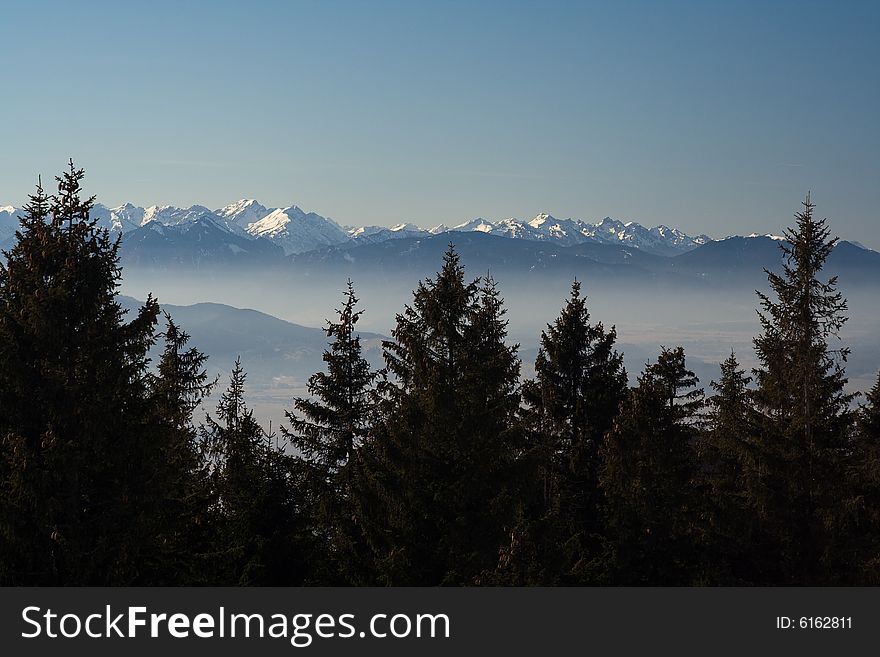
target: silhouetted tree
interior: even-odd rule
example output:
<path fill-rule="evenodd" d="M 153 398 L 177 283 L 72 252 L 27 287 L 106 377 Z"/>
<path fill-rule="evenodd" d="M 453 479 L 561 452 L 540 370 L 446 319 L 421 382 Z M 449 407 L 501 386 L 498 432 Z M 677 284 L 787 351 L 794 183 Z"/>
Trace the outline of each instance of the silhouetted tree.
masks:
<path fill-rule="evenodd" d="M 574 281 L 569 298 L 559 317 L 543 331 L 535 366 L 535 380 L 524 383 L 523 394 L 528 439 L 540 486 L 532 512 L 537 515 L 527 530 L 520 526 L 518 530 L 532 537 L 534 581 L 523 583 L 546 584 L 590 581 L 585 568 L 599 551 L 602 523 L 599 511 L 602 498 L 598 483 L 598 456 L 599 446 L 618 412 L 628 389 L 622 355 L 615 351 L 616 330 L 606 331 L 602 323 L 592 324 L 580 283 Z M 526 538 L 524 534 L 519 536 L 521 559 Z"/>
<path fill-rule="evenodd" d="M 344 303 L 338 314 L 338 322 L 327 322 L 326 333 L 331 342 L 323 357 L 328 371 L 314 374 L 309 380 L 308 391 L 311 398 L 295 398 L 294 405 L 295 412 L 285 412 L 291 429 L 281 428 L 282 433 L 299 453 L 295 460 L 302 475 L 310 525 L 317 539 L 311 563 L 314 576 L 318 581 L 364 583 L 367 569 L 363 562 L 368 552 L 359 528 L 354 521 L 352 490 L 354 452 L 368 434 L 374 401 L 372 388 L 376 375 L 362 355 L 362 348 L 356 325 L 363 311 L 356 310 L 358 299 L 349 280 Z"/>
<path fill-rule="evenodd" d="M 151 483 L 154 507 L 159 517 L 155 531 L 157 550 L 148 563 L 153 573 L 148 583 L 169 585 L 192 583 L 208 583 L 210 565 L 206 556 L 210 551 L 208 512 L 210 497 L 207 463 L 192 415 L 208 394 L 216 381 L 209 381 L 204 366 L 207 356 L 194 347 L 187 347 L 190 338 L 166 312 L 166 328 L 162 336 L 165 345 L 154 373 L 150 377 L 150 391 L 153 410 L 152 433 L 155 476 Z"/>
<path fill-rule="evenodd" d="M 466 282 L 458 256 L 450 245 L 438 276 L 420 283 L 392 333 L 394 340 L 384 343 L 388 378 L 380 383 L 382 397 L 379 417 L 371 437 L 360 450 L 357 515 L 374 553 L 380 581 L 391 584 L 468 584 L 497 566 L 499 548 L 513 524 L 515 469 L 520 442 L 514 424 L 519 398 L 517 384 L 519 369 L 515 346 L 507 346 L 503 305 L 493 282 Z"/>
<path fill-rule="evenodd" d="M 706 523 L 703 529 L 712 571 L 709 578 L 716 583 L 741 584 L 760 583 L 766 575 L 761 568 L 767 565 L 767 558 L 760 558 L 765 546 L 761 545 L 757 514 L 750 504 L 750 492 L 756 483 L 746 477 L 746 473 L 753 473 L 756 454 L 754 445 L 757 427 L 757 417 L 753 408 L 749 385 L 752 380 L 740 366 L 735 354 L 731 354 L 721 365 L 721 379 L 710 384 L 716 393 L 707 400 L 708 411 L 705 431 L 700 442 L 701 477 L 708 488 Z"/>
<path fill-rule="evenodd" d="M 273 437 L 264 432 L 245 403 L 244 390 L 245 372 L 237 358 L 227 389 L 218 402 L 216 420 L 209 415 L 202 431 L 202 438 L 210 463 L 214 501 L 213 518 L 216 528 L 213 583 L 229 585 L 289 585 L 301 583 L 305 575 L 301 550 L 302 540 L 297 493 L 298 487 L 293 459 Z"/>
<path fill-rule="evenodd" d="M 48 199 L 39 186 L 27 207 L 14 245 L 0 269 L 0 428 L 4 444 L 2 515 L 4 548 L 3 579 L 12 584 L 124 584 L 138 581 L 143 552 L 150 550 L 152 525 L 144 520 L 152 475 L 148 426 L 147 351 L 153 343 L 158 306 L 151 297 L 128 324 L 116 297 L 119 285 L 118 243 L 89 216 L 95 199 L 81 200 L 83 171 L 72 164 L 58 179 L 58 194 Z"/>
<path fill-rule="evenodd" d="M 754 340 L 760 366 L 755 372 L 757 387 L 754 400 L 761 417 L 755 460 L 746 473 L 751 507 L 755 510 L 780 556 L 775 584 L 816 584 L 833 582 L 836 522 L 842 511 L 844 473 L 841 467 L 852 417 L 849 406 L 853 396 L 844 392 L 846 380 L 843 365 L 849 349 L 832 350 L 829 343 L 846 321 L 846 302 L 836 287 L 836 276 L 822 282 L 818 276 L 838 240 L 831 238 L 826 221 L 813 218 L 813 206 L 808 195 L 797 218 L 797 227 L 786 231 L 787 241 L 780 244 L 785 258 L 782 274 L 767 272 L 774 297 L 760 292 L 762 334 Z"/>
<path fill-rule="evenodd" d="M 702 577 L 698 552 L 699 537 L 695 529 L 699 522 L 700 502 L 696 485 L 696 463 L 695 446 L 702 404 L 702 390 L 696 388 L 699 379 L 686 367 L 684 350 L 680 347 L 674 350 L 663 349 L 656 363 L 647 366 L 639 378 L 637 387 L 632 389 L 600 450 L 601 459 L 600 482 L 605 495 L 606 535 L 605 576 L 609 582 L 617 584 L 675 585 L 695 583 Z"/>

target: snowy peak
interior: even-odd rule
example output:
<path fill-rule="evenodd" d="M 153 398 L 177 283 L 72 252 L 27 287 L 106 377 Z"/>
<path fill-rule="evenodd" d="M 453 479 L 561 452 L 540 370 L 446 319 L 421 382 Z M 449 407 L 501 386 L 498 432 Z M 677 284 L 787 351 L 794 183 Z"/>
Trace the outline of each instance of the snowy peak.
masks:
<path fill-rule="evenodd" d="M 287 254 L 297 253 L 349 241 L 349 235 L 333 221 L 311 212 L 306 213 L 296 205 L 274 210 L 262 219 L 248 225 L 247 232 L 254 237 L 265 237 L 280 245 Z"/>
<path fill-rule="evenodd" d="M 145 209 L 144 216 L 142 222 L 145 223 L 152 220 L 159 221 L 167 225 L 178 225 L 184 223 L 190 222 L 205 216 L 216 216 L 211 210 L 204 206 L 198 205 L 194 205 L 187 208 L 179 208 L 172 206 L 158 206 L 154 205 Z"/>
<path fill-rule="evenodd" d="M 772 234 L 764 234 L 752 233 L 745 237 L 750 239 L 759 238 L 768 238 L 775 241 L 784 241 L 788 239 L 783 236 L 776 235 Z M 734 236 L 729 236 L 727 239 Z"/>
<path fill-rule="evenodd" d="M 355 228 L 349 228 L 347 232 L 351 239 L 358 244 L 377 243 L 393 239 L 414 238 L 429 236 L 430 232 L 412 223 L 401 223 L 392 227 L 382 226 L 367 226 Z"/>
<path fill-rule="evenodd" d="M 22 210 L 11 205 L 9 206 L 0 206 L 0 248 L 6 248 L 8 242 L 14 239 L 15 233 L 19 225 L 18 215 L 23 214 Z"/>
<path fill-rule="evenodd" d="M 255 223 L 263 219 L 276 209 L 269 209 L 253 199 L 242 199 L 215 211 L 215 214 L 245 229 L 251 224 Z"/>
<path fill-rule="evenodd" d="M 673 255 L 687 251 L 711 240 L 707 237 L 691 238 L 681 231 L 663 225 L 648 229 L 634 222 L 624 222 L 606 217 L 596 224 L 577 219 L 558 219 L 547 213 L 541 213 L 526 222 L 511 218 L 492 222 L 479 218 L 447 229 L 442 225 L 428 232 L 435 234 L 446 231 L 477 231 L 504 237 L 537 241 L 550 241 L 566 247 L 587 242 L 607 244 L 620 244 L 647 251 L 659 255 Z"/>
<path fill-rule="evenodd" d="M 528 220 L 509 218 L 493 221 L 478 217 L 451 227 L 442 224 L 427 230 L 409 222 L 388 226 L 342 227 L 330 219 L 313 212 L 307 212 L 296 205 L 270 209 L 252 198 L 244 198 L 214 210 L 199 204 L 184 208 L 167 205 L 153 205 L 145 208 L 129 203 L 111 208 L 96 204 L 92 214 L 100 227 L 115 232 L 125 234 L 149 225 L 152 232 L 163 226 L 210 231 L 216 229 L 249 240 L 263 238 L 282 248 L 285 254 L 296 254 L 324 247 L 347 244 L 351 246 L 405 238 L 419 238 L 451 232 L 477 232 L 505 238 L 547 242 L 563 246 L 572 246 L 584 243 L 621 245 L 664 256 L 680 254 L 712 241 L 707 235 L 690 236 L 678 229 L 662 224 L 649 229 L 633 221 L 623 221 L 607 216 L 595 223 L 577 219 L 559 219 L 545 211 Z M 0 244 L 13 238 L 18 225 L 16 214 L 22 211 L 12 206 L 0 206 Z M 183 235 L 179 230 L 168 235 Z"/>
<path fill-rule="evenodd" d="M 390 231 L 396 233 L 423 233 L 427 231 L 418 226 L 412 223 L 404 222 L 405 223 L 400 223 L 390 228 Z"/>
<path fill-rule="evenodd" d="M 536 215 L 532 220 L 528 222 L 528 225 L 534 228 L 540 228 L 549 222 L 555 222 L 556 220 L 553 216 L 547 213 L 541 213 Z"/>
<path fill-rule="evenodd" d="M 475 218 L 470 221 L 454 226 L 448 230 L 453 231 L 463 232 L 474 231 L 488 233 L 492 233 L 495 229 L 495 225 L 481 218 Z"/>

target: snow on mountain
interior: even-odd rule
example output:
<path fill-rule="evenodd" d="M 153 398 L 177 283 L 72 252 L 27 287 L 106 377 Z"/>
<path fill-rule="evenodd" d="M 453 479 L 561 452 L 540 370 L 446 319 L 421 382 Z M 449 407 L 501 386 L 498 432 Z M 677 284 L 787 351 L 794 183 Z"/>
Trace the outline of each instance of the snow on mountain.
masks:
<path fill-rule="evenodd" d="M 776 235 L 772 234 L 764 234 L 752 233 L 745 237 L 752 239 L 761 237 L 761 239 L 765 237 L 775 241 L 784 241 L 788 239 L 783 236 Z M 728 239 L 731 237 L 736 237 L 734 236 L 730 236 L 724 239 Z"/>
<path fill-rule="evenodd" d="M 92 212 L 100 227 L 124 234 L 151 223 L 170 227 L 187 225 L 202 221 L 209 221 L 228 233 L 248 239 L 262 237 L 279 246 L 289 255 L 324 247 L 349 243 L 353 246 L 404 238 L 419 238 L 451 232 L 477 232 L 514 239 L 551 242 L 561 246 L 571 246 L 587 243 L 619 245 L 635 248 L 655 255 L 672 256 L 689 251 L 713 240 L 705 235 L 692 237 L 677 229 L 663 225 L 647 228 L 635 222 L 625 222 L 607 217 L 596 223 L 575 219 L 558 219 L 548 213 L 541 213 L 527 221 L 510 218 L 494 221 L 478 218 L 450 227 L 443 224 L 427 230 L 411 223 L 402 223 L 392 227 L 384 226 L 342 227 L 331 220 L 293 205 L 282 208 L 269 208 L 252 199 L 242 199 L 214 211 L 200 204 L 184 208 L 167 205 L 155 205 L 144 208 L 128 203 L 112 208 L 97 204 Z M 15 213 L 21 211 L 4 205 L 0 210 L 0 245 L 13 239 L 18 223 Z"/>
<path fill-rule="evenodd" d="M 9 247 L 14 239 L 15 233 L 18 228 L 19 224 L 18 216 L 24 212 L 20 209 L 13 206 L 0 206 L 0 249 L 5 249 Z"/>
<path fill-rule="evenodd" d="M 488 222 L 481 218 L 476 218 L 472 220 L 455 226 L 450 229 L 450 231 L 466 232 L 473 231 L 488 233 L 492 233 L 495 227 L 493 223 Z"/>
<path fill-rule="evenodd" d="M 227 232 L 244 237 L 248 237 L 247 230 L 230 218 L 221 216 L 204 206 L 194 205 L 187 208 L 180 208 L 172 206 L 152 206 L 145 209 L 141 225 L 145 225 L 150 222 L 157 222 L 167 226 L 176 226 L 193 224 L 198 222 L 209 221 Z"/>
<path fill-rule="evenodd" d="M 210 213 L 185 222 L 171 225 L 152 220 L 125 235 L 122 242 L 122 261 L 126 265 L 166 267 L 176 265 L 201 267 L 234 264 L 249 264 L 261 266 L 283 259 L 283 249 L 267 240 L 253 237 L 236 225 L 233 231 L 217 216 Z"/>
<path fill-rule="evenodd" d="M 187 208 L 180 208 L 166 205 L 160 206 L 154 205 L 145 209 L 144 215 L 142 221 L 142 226 L 151 221 L 157 221 L 163 224 L 172 226 L 190 222 L 205 216 L 214 214 L 211 210 L 204 206 L 198 205 L 194 205 Z"/>
<path fill-rule="evenodd" d="M 276 208 L 268 208 L 253 199 L 242 199 L 215 211 L 215 214 L 245 229 L 251 224 L 253 224 L 263 219 L 276 210 Z"/>
<path fill-rule="evenodd" d="M 145 209 L 129 203 L 124 204 L 110 209 L 114 230 L 120 230 L 124 233 L 138 227 L 143 224 Z"/>
<path fill-rule="evenodd" d="M 347 229 L 347 233 L 356 245 L 365 244 L 372 244 L 394 239 L 413 238 L 425 237 L 431 235 L 430 232 L 412 223 L 401 223 L 392 227 L 382 226 L 367 226 Z"/>
<path fill-rule="evenodd" d="M 91 218 L 97 220 L 97 227 L 108 230 L 112 232 L 125 233 L 135 229 L 140 225 L 139 218 L 143 211 L 143 208 L 136 208 L 130 204 L 126 204 L 117 208 L 108 208 L 101 204 L 96 204 L 92 209 L 90 213 Z"/>
<path fill-rule="evenodd" d="M 262 219 L 248 226 L 247 231 L 251 236 L 264 237 L 281 246 L 287 254 L 299 253 L 322 247 L 346 242 L 351 239 L 344 229 L 331 220 L 312 212 L 306 213 L 295 205 L 275 210 Z"/>
<path fill-rule="evenodd" d="M 527 222 L 511 219 L 489 222 L 480 218 L 452 227 L 450 231 L 477 231 L 500 236 L 537 241 L 551 241 L 564 246 L 570 246 L 587 242 L 607 244 L 619 244 L 636 248 L 658 255 L 673 255 L 690 250 L 711 240 L 705 235 L 693 238 L 678 230 L 662 225 L 649 229 L 633 222 L 623 222 L 607 217 L 597 224 L 571 219 L 560 220 L 547 213 L 542 213 Z M 432 229 L 432 234 L 439 234 L 440 230 Z"/>

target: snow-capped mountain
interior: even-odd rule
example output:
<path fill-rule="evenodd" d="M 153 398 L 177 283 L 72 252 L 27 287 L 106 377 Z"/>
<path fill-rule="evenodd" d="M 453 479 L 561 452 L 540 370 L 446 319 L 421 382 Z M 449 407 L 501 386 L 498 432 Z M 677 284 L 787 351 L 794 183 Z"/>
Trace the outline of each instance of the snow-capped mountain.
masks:
<path fill-rule="evenodd" d="M 143 209 L 127 204 L 114 208 L 108 208 L 98 203 L 92 210 L 90 214 L 92 219 L 97 219 L 97 223 L 98 227 L 107 229 L 112 232 L 117 232 L 126 233 L 137 228 L 141 225 L 143 214 Z"/>
<path fill-rule="evenodd" d="M 236 224 L 245 229 L 250 225 L 258 222 L 276 210 L 276 208 L 267 208 L 255 200 L 251 199 L 242 199 L 215 211 L 217 215 Z"/>
<path fill-rule="evenodd" d="M 447 230 L 464 232 L 476 231 L 499 236 L 537 241 L 551 241 L 564 246 L 570 246 L 587 242 L 627 245 L 657 255 L 673 255 L 685 252 L 712 240 L 706 235 L 691 237 L 680 231 L 662 225 L 648 229 L 634 222 L 623 222 L 607 217 L 597 224 L 571 219 L 560 220 L 547 213 L 543 213 L 526 222 L 511 218 L 490 222 L 480 218 L 455 226 Z M 433 235 L 443 231 L 432 230 Z"/>
<path fill-rule="evenodd" d="M 262 238 L 281 247 L 286 255 L 303 253 L 315 249 L 339 245 L 355 246 L 405 238 L 421 238 L 453 232 L 476 232 L 513 239 L 546 242 L 562 246 L 572 246 L 588 243 L 626 246 L 656 255 L 672 256 L 687 252 L 712 240 L 704 235 L 692 237 L 677 229 L 662 225 L 648 228 L 634 222 L 624 222 L 607 217 L 594 224 L 580 219 L 558 219 L 547 213 L 542 213 L 527 221 L 511 218 L 494 221 L 478 218 L 449 227 L 443 224 L 427 230 L 411 223 L 403 223 L 393 226 L 342 227 L 332 220 L 313 212 L 306 212 L 295 205 L 278 208 L 267 207 L 252 199 L 243 199 L 214 210 L 200 204 L 184 208 L 167 205 L 138 206 L 130 203 L 111 208 L 98 204 L 92 209 L 100 227 L 126 235 L 153 222 L 163 226 L 182 226 L 205 220 L 211 222 L 224 231 L 244 239 Z M 0 210 L 0 246 L 13 239 L 17 223 L 16 208 L 3 206 Z"/>
<path fill-rule="evenodd" d="M 171 226 L 152 219 L 139 228 L 125 234 L 122 241 L 122 260 L 124 265 L 165 267 L 171 265 L 180 265 L 201 268 L 212 266 L 224 266 L 231 263 L 265 265 L 282 260 L 284 254 L 281 247 L 265 239 L 253 237 L 237 226 L 233 230 L 211 213 Z"/>
<path fill-rule="evenodd" d="M 348 234 L 355 244 L 378 243 L 387 240 L 430 236 L 432 233 L 412 223 L 401 223 L 389 228 L 385 226 L 369 226 L 347 229 Z"/>
<path fill-rule="evenodd" d="M 324 246 L 346 242 L 351 239 L 344 229 L 331 220 L 312 212 L 306 213 L 297 206 L 292 206 L 284 208 L 277 209 L 258 221 L 248 225 L 247 232 L 254 237 L 264 237 L 281 246 L 287 254 L 300 253 Z"/>
<path fill-rule="evenodd" d="M 22 209 L 12 206 L 0 206 L 0 248 L 4 249 L 8 247 L 13 239 L 19 224 L 18 215 L 23 214 Z"/>

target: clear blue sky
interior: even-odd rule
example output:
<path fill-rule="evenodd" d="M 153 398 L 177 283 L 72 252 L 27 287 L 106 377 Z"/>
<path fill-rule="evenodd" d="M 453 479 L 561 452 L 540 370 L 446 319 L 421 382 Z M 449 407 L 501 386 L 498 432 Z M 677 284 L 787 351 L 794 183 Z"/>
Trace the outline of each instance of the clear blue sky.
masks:
<path fill-rule="evenodd" d="M 243 196 L 274 206 L 294 203 L 349 224 L 415 222 L 424 226 L 473 218 L 529 217 L 541 211 L 593 220 L 609 215 L 650 225 L 664 223 L 717 236 L 741 231 L 777 231 L 787 223 L 808 188 L 837 233 L 880 249 L 880 72 L 880 2 L 496 2 L 163 2 L 4 2 L 1 10 L 0 203 L 21 203 L 38 174 L 57 174 L 70 155 L 87 170 L 88 190 L 109 206 L 123 202 L 219 206 Z"/>

